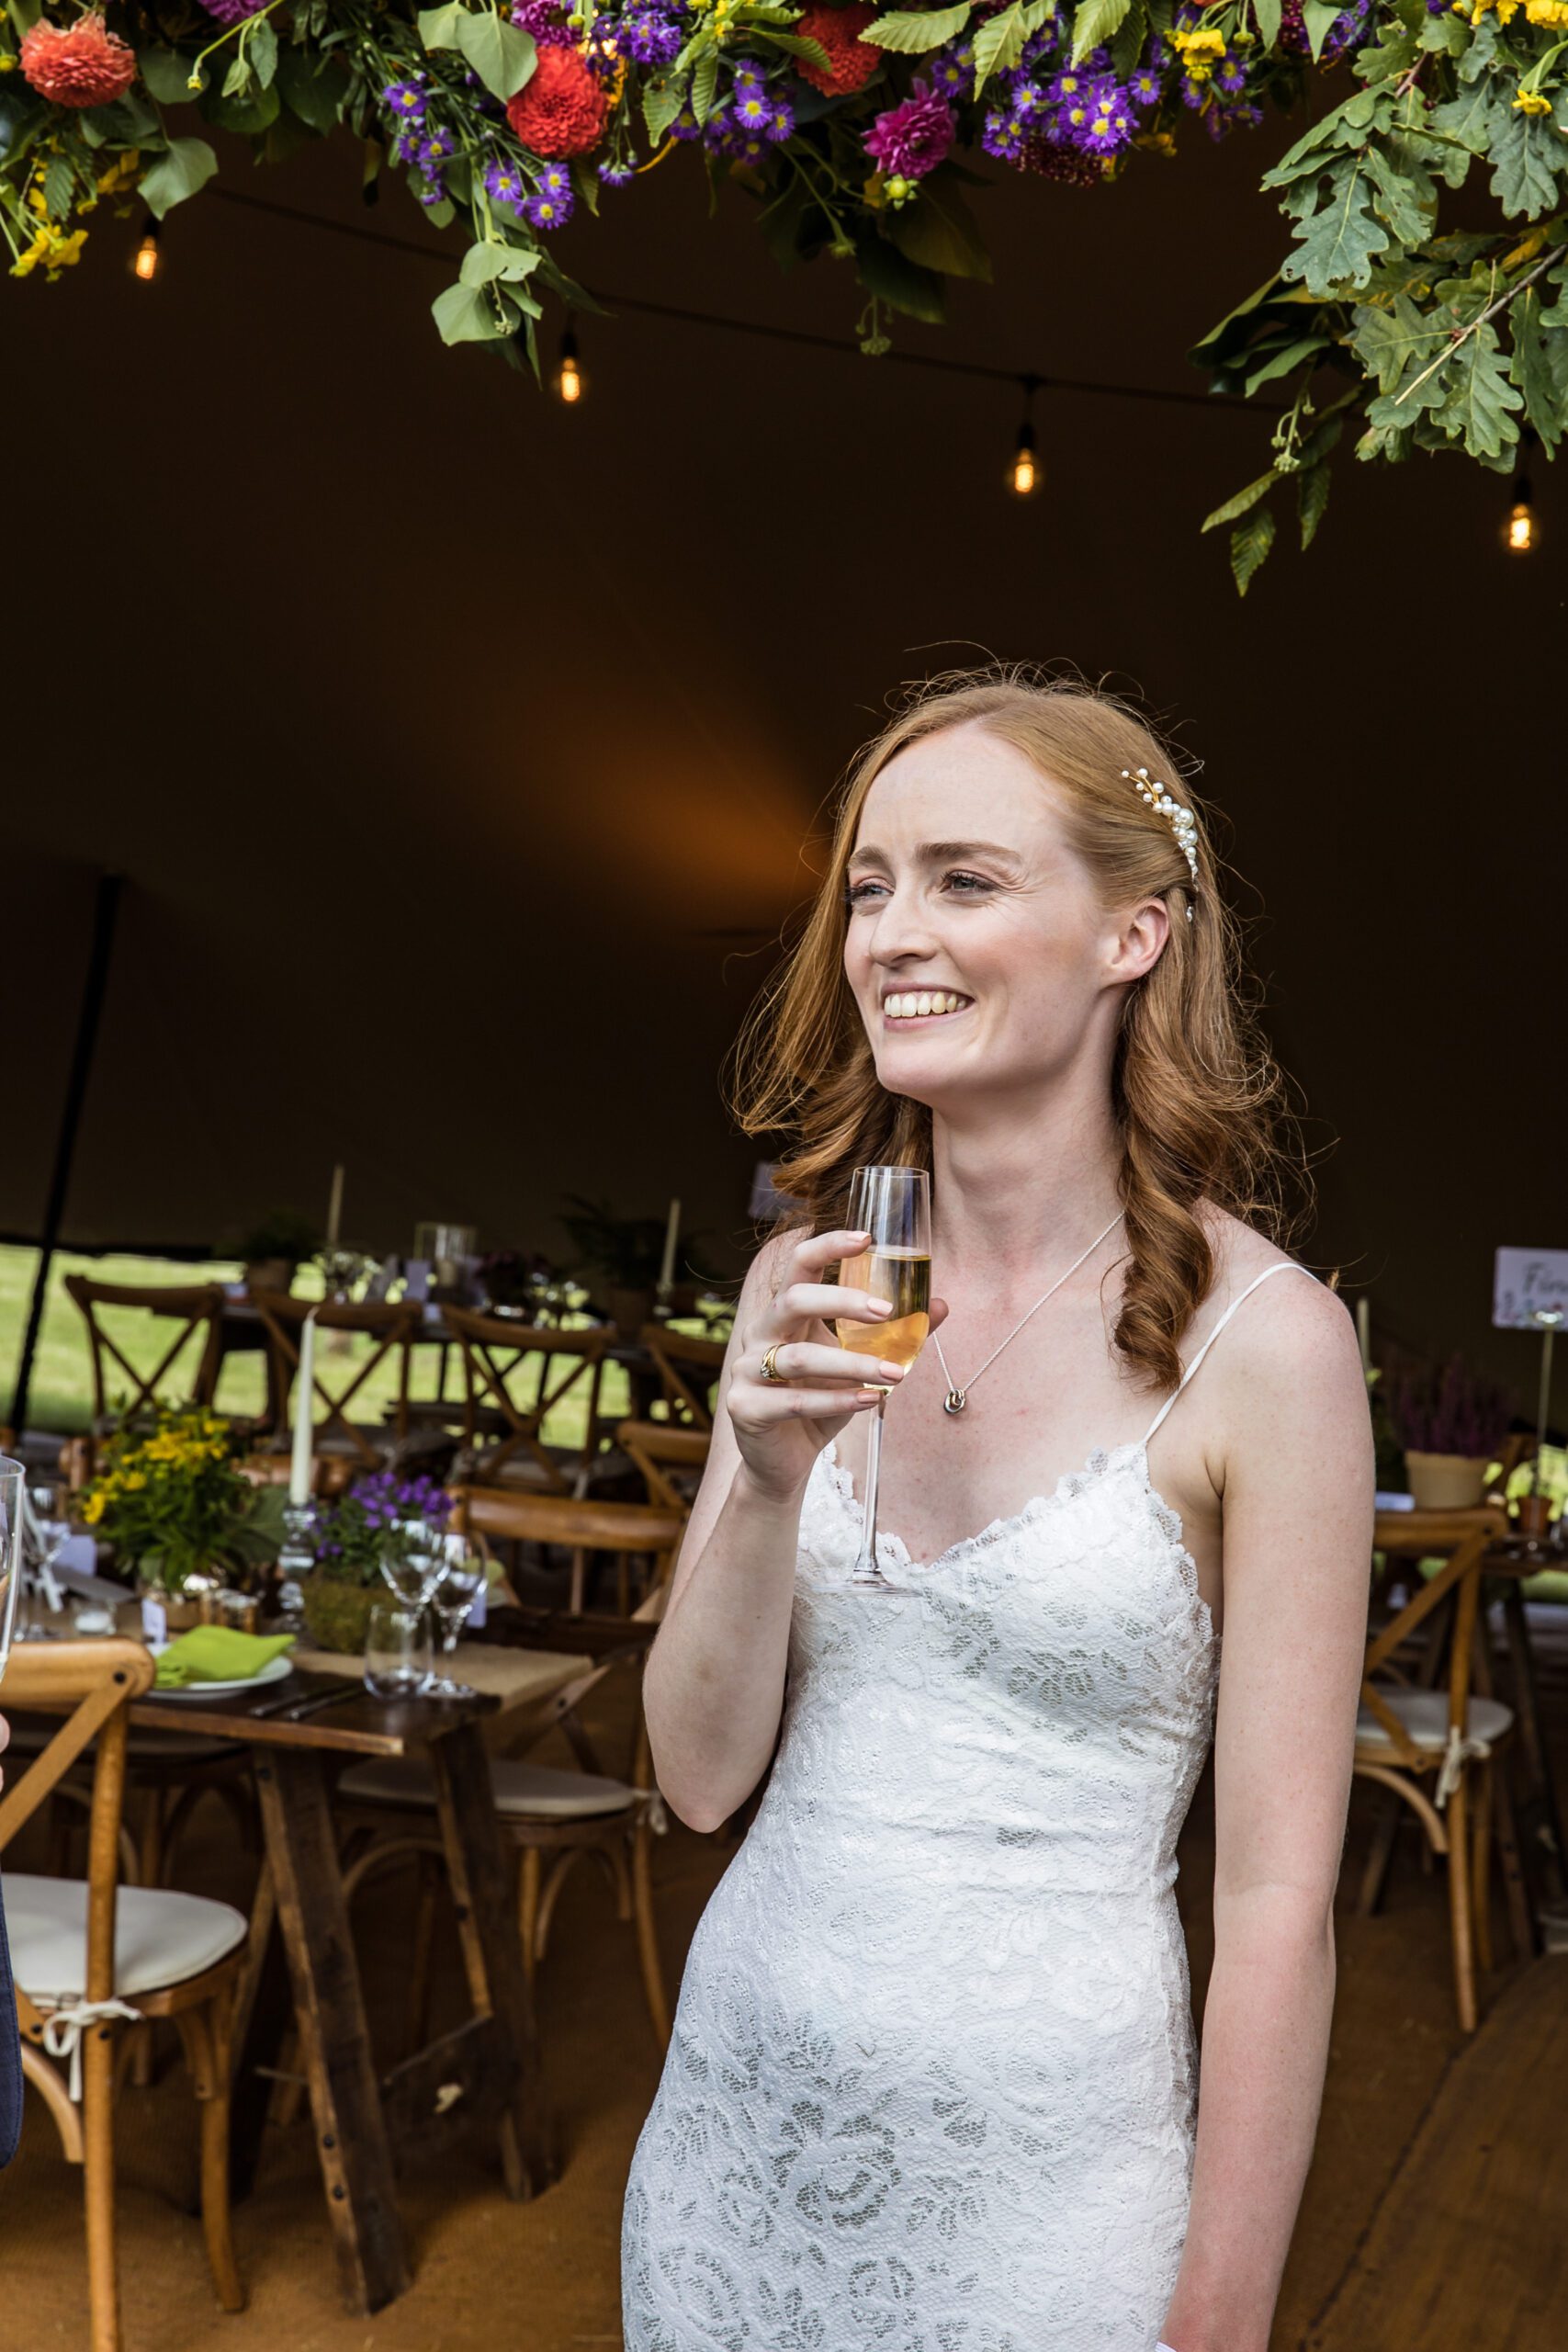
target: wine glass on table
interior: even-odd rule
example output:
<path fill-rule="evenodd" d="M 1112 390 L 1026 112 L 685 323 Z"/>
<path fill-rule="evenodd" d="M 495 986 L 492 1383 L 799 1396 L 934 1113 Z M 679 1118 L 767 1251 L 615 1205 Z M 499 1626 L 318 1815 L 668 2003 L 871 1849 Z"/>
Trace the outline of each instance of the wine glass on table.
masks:
<path fill-rule="evenodd" d="M 484 1559 L 468 1549 L 466 1539 L 458 1535 L 446 1538 L 446 1566 L 442 1579 L 433 1594 L 431 1605 L 439 1631 L 439 1656 L 443 1669 L 447 1668 L 479 1593 L 486 1587 L 487 1572 Z M 428 1695 L 443 1697 L 471 1697 L 473 1687 L 453 1679 L 448 1670 L 440 1671 L 430 1684 Z"/>
<path fill-rule="evenodd" d="M 23 1511 L 26 1475 L 22 1465 L 10 1458 L 0 1457 L 0 1677 L 4 1676 L 15 1629 L 21 1573 Z"/>
<path fill-rule="evenodd" d="M 872 1166 L 854 1171 L 845 1223 L 849 1230 L 867 1232 L 870 1245 L 859 1256 L 840 1264 L 838 1285 L 891 1301 L 893 1312 L 883 1321 L 862 1321 L 840 1316 L 834 1326 L 840 1347 L 851 1352 L 867 1352 L 906 1367 L 915 1363 L 929 1333 L 931 1292 L 930 1181 L 926 1170 L 906 1166 Z M 861 1545 L 848 1582 L 864 1590 L 897 1591 L 875 1561 L 881 1440 L 888 1390 L 884 1390 L 874 1418 L 869 1419 Z"/>

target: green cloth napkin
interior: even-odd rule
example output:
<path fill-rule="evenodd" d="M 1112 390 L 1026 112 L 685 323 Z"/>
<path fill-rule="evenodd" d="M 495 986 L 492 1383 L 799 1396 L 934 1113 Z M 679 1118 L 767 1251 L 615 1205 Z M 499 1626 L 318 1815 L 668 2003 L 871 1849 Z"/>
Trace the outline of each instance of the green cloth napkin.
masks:
<path fill-rule="evenodd" d="M 197 1682 L 249 1679 L 293 1645 L 294 1634 L 260 1636 L 219 1624 L 197 1626 L 173 1640 L 156 1661 L 155 1688 L 179 1688 Z"/>

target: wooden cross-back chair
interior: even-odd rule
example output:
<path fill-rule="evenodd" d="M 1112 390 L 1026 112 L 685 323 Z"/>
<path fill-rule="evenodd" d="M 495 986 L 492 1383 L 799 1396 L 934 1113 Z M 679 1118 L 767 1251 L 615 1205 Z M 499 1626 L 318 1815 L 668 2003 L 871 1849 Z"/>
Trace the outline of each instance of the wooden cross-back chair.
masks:
<path fill-rule="evenodd" d="M 227 1905 L 166 1890 L 118 1884 L 129 1704 L 152 1683 L 153 1661 L 144 1647 L 127 1639 L 100 1639 L 19 1645 L 11 1655 L 5 1685 L 6 1702 L 66 1715 L 51 1742 L 0 1799 L 0 1851 L 4 1850 L 93 1744 L 96 1746 L 91 1789 L 88 1868 L 85 1881 L 6 1873 L 6 1900 L 26 2079 L 45 2099 L 68 2160 L 84 2166 L 91 2352 L 121 2352 L 115 2213 L 114 2110 L 118 2056 L 126 2030 L 149 2018 L 174 2018 L 200 2106 L 202 2215 L 209 2259 L 220 2302 L 231 2312 L 244 2304 L 230 2230 L 228 2174 L 231 2018 L 248 1930 L 243 1917 Z"/>
<path fill-rule="evenodd" d="M 701 1430 L 712 1430 L 712 1396 L 728 1351 L 725 1342 L 671 1330 L 668 1325 L 651 1321 L 644 1327 L 639 1338 L 652 1358 L 660 1378 L 664 1402 L 671 1419 Z"/>
<path fill-rule="evenodd" d="M 399 1380 L 392 1426 L 399 1440 L 407 1435 L 410 1363 L 412 1343 L 423 1319 L 419 1305 L 406 1301 L 383 1304 L 313 1303 L 281 1292 L 254 1289 L 248 1295 L 265 1329 L 273 1354 L 276 1392 L 286 1404 L 299 1368 L 302 1329 L 307 1317 L 313 1314 L 318 1333 L 339 1332 L 366 1337 L 372 1343 L 367 1356 L 346 1382 L 333 1389 L 323 1377 L 322 1349 L 315 1348 L 312 1381 L 314 1396 L 325 1408 L 324 1418 L 314 1426 L 317 1443 L 334 1431 L 344 1439 L 361 1469 L 380 1466 L 382 1453 L 348 1418 L 349 1407 L 387 1356 L 397 1354 Z"/>
<path fill-rule="evenodd" d="M 454 1487 L 450 1532 L 471 1536 L 484 1552 L 496 1541 L 567 1548 L 572 1555 L 569 1609 L 574 1616 L 584 1611 L 589 1558 L 611 1557 L 615 1561 L 618 1614 L 629 1614 L 629 1557 L 647 1558 L 650 1589 L 667 1580 L 685 1529 L 687 1509 L 540 1495 L 520 1488 L 464 1485 Z"/>
<path fill-rule="evenodd" d="M 446 1306 L 442 1317 L 458 1341 L 465 1374 L 463 1443 L 472 1477 L 489 1485 L 521 1453 L 533 1464 L 529 1476 L 554 1495 L 583 1491 L 599 1442 L 599 1403 L 611 1333 L 604 1328 L 566 1329 L 520 1325 L 513 1320 Z M 574 1390 L 581 1392 L 585 1419 L 583 1445 L 574 1455 L 547 1448 L 540 1433 L 547 1417 Z M 485 1443 L 486 1423 L 492 1434 Z"/>
<path fill-rule="evenodd" d="M 530 1984 L 546 1951 L 551 1919 L 564 1878 L 581 1854 L 594 1853 L 609 1877 L 620 1919 L 634 1920 L 645 1996 L 657 2040 L 667 2046 L 670 2031 L 650 1870 L 651 1842 L 668 1825 L 654 1781 L 641 1697 L 641 1669 L 661 1617 L 684 1515 L 626 1504 L 580 1502 L 503 1490 L 463 1488 L 457 1493 L 452 1526 L 483 1542 L 487 1534 L 585 1546 L 603 1552 L 645 1551 L 654 1563 L 649 1593 L 635 1610 L 616 1616 L 524 1611 L 524 1634 L 528 1645 L 591 1656 L 594 1663 L 531 1719 L 517 1753 L 491 1757 L 492 1783 L 502 1834 L 518 1853 L 518 1921 L 523 1960 Z M 434 1785 L 423 1762 L 376 1759 L 350 1767 L 338 1782 L 334 1810 L 351 1835 L 345 1882 L 352 1893 L 364 1877 L 403 1855 L 441 1853 L 437 1838 L 397 1826 L 396 1815 L 434 1807 Z M 622 1776 L 608 1771 L 580 1712 L 584 1701 L 613 1674 L 629 1674 L 636 1679 Z M 426 1969 L 437 1873 L 425 1870 L 413 1945 L 419 1972 Z M 578 1769 L 557 1769 L 526 1760 L 551 1733 L 560 1731 Z M 416 2032 L 426 1984 L 423 1973 L 415 1988 Z"/>
<path fill-rule="evenodd" d="M 77 1273 L 66 1277 L 63 1288 L 85 1320 L 91 1358 L 95 1424 L 105 1428 L 158 1404 L 157 1388 L 194 1340 L 197 1345 L 187 1363 L 189 1386 L 179 1401 L 193 1408 L 212 1404 L 220 1364 L 220 1320 L 224 1296 L 220 1284 L 134 1285 L 101 1283 Z M 137 1310 L 153 1324 L 175 1323 L 178 1328 L 166 1346 L 163 1331 L 155 1332 L 155 1345 L 164 1348 L 150 1372 L 140 1369 L 101 1318 L 103 1310 Z M 130 1385 L 123 1404 L 110 1404 L 105 1362 L 111 1363 Z"/>
<path fill-rule="evenodd" d="M 683 1513 L 690 1511 L 711 1447 L 711 1432 L 675 1422 L 628 1419 L 616 1426 L 615 1444 L 626 1454 L 643 1479 L 649 1505 Z"/>
<path fill-rule="evenodd" d="M 1370 1640 L 1365 1656 L 1353 1764 L 1354 1773 L 1388 1788 L 1416 1814 L 1433 1854 L 1444 1856 L 1447 1870 L 1456 2001 L 1461 2030 L 1472 2032 L 1477 2021 L 1475 1963 L 1492 1967 L 1489 1893 L 1491 1824 L 1495 1804 L 1502 1814 L 1513 1933 L 1518 1938 L 1517 1867 L 1506 1790 L 1494 1760 L 1513 1735 L 1514 1713 L 1484 1689 L 1472 1688 L 1476 1668 L 1489 1679 L 1476 1635 L 1483 1560 L 1497 1532 L 1491 1516 L 1469 1513 L 1423 1515 L 1432 1523 L 1425 1538 L 1431 1553 L 1449 1552 L 1444 1564 Z M 1394 1655 L 1425 1626 L 1447 1646 L 1446 1672 L 1433 1688 L 1398 1679 Z M 1374 1849 L 1361 1905 L 1371 1908 L 1386 1859 Z M 1451 1604 L 1449 1630 L 1427 1623 L 1445 1603 Z"/>

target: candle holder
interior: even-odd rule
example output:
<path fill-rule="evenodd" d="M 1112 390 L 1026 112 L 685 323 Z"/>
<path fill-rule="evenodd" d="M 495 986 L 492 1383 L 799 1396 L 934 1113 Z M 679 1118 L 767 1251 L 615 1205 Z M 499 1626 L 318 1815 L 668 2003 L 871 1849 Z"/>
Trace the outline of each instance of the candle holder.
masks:
<path fill-rule="evenodd" d="M 672 1314 L 672 1302 L 675 1286 L 672 1281 L 660 1280 L 656 1286 L 653 1319 L 659 1322 L 667 1322 Z"/>
<path fill-rule="evenodd" d="M 276 1609 L 279 1623 L 288 1629 L 298 1631 L 304 1623 L 304 1598 L 299 1580 L 314 1569 L 315 1556 L 309 1540 L 313 1522 L 313 1511 L 310 1504 L 288 1503 L 282 1513 L 285 1532 L 276 1561 Z"/>

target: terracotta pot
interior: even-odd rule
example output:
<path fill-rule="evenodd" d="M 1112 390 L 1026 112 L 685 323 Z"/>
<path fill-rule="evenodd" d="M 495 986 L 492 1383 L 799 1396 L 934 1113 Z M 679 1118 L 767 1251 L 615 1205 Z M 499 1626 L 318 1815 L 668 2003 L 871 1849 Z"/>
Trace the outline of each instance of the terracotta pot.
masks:
<path fill-rule="evenodd" d="M 1532 1492 L 1520 1498 L 1517 1506 L 1517 1528 L 1519 1534 L 1528 1539 L 1539 1543 L 1547 1541 L 1555 1513 L 1552 1498 L 1549 1494 Z"/>
<path fill-rule="evenodd" d="M 296 1271 L 294 1263 L 287 1258 L 271 1258 L 248 1263 L 243 1268 L 244 1280 L 251 1290 L 291 1291 Z"/>
<path fill-rule="evenodd" d="M 367 1639 L 370 1609 L 377 1600 L 391 1599 L 386 1585 L 378 1579 L 376 1585 L 355 1584 L 313 1574 L 300 1579 L 305 1623 L 313 1643 L 320 1648 L 344 1655 L 363 1654 Z"/>
<path fill-rule="evenodd" d="M 1410 1490 L 1417 1509 L 1457 1510 L 1477 1507 L 1483 1499 L 1484 1478 L 1490 1458 L 1406 1450 L 1405 1461 Z"/>
<path fill-rule="evenodd" d="M 644 1326 L 652 1317 L 656 1295 L 654 1289 L 624 1289 L 611 1286 L 605 1289 L 604 1302 L 620 1337 L 626 1341 L 637 1341 Z"/>

